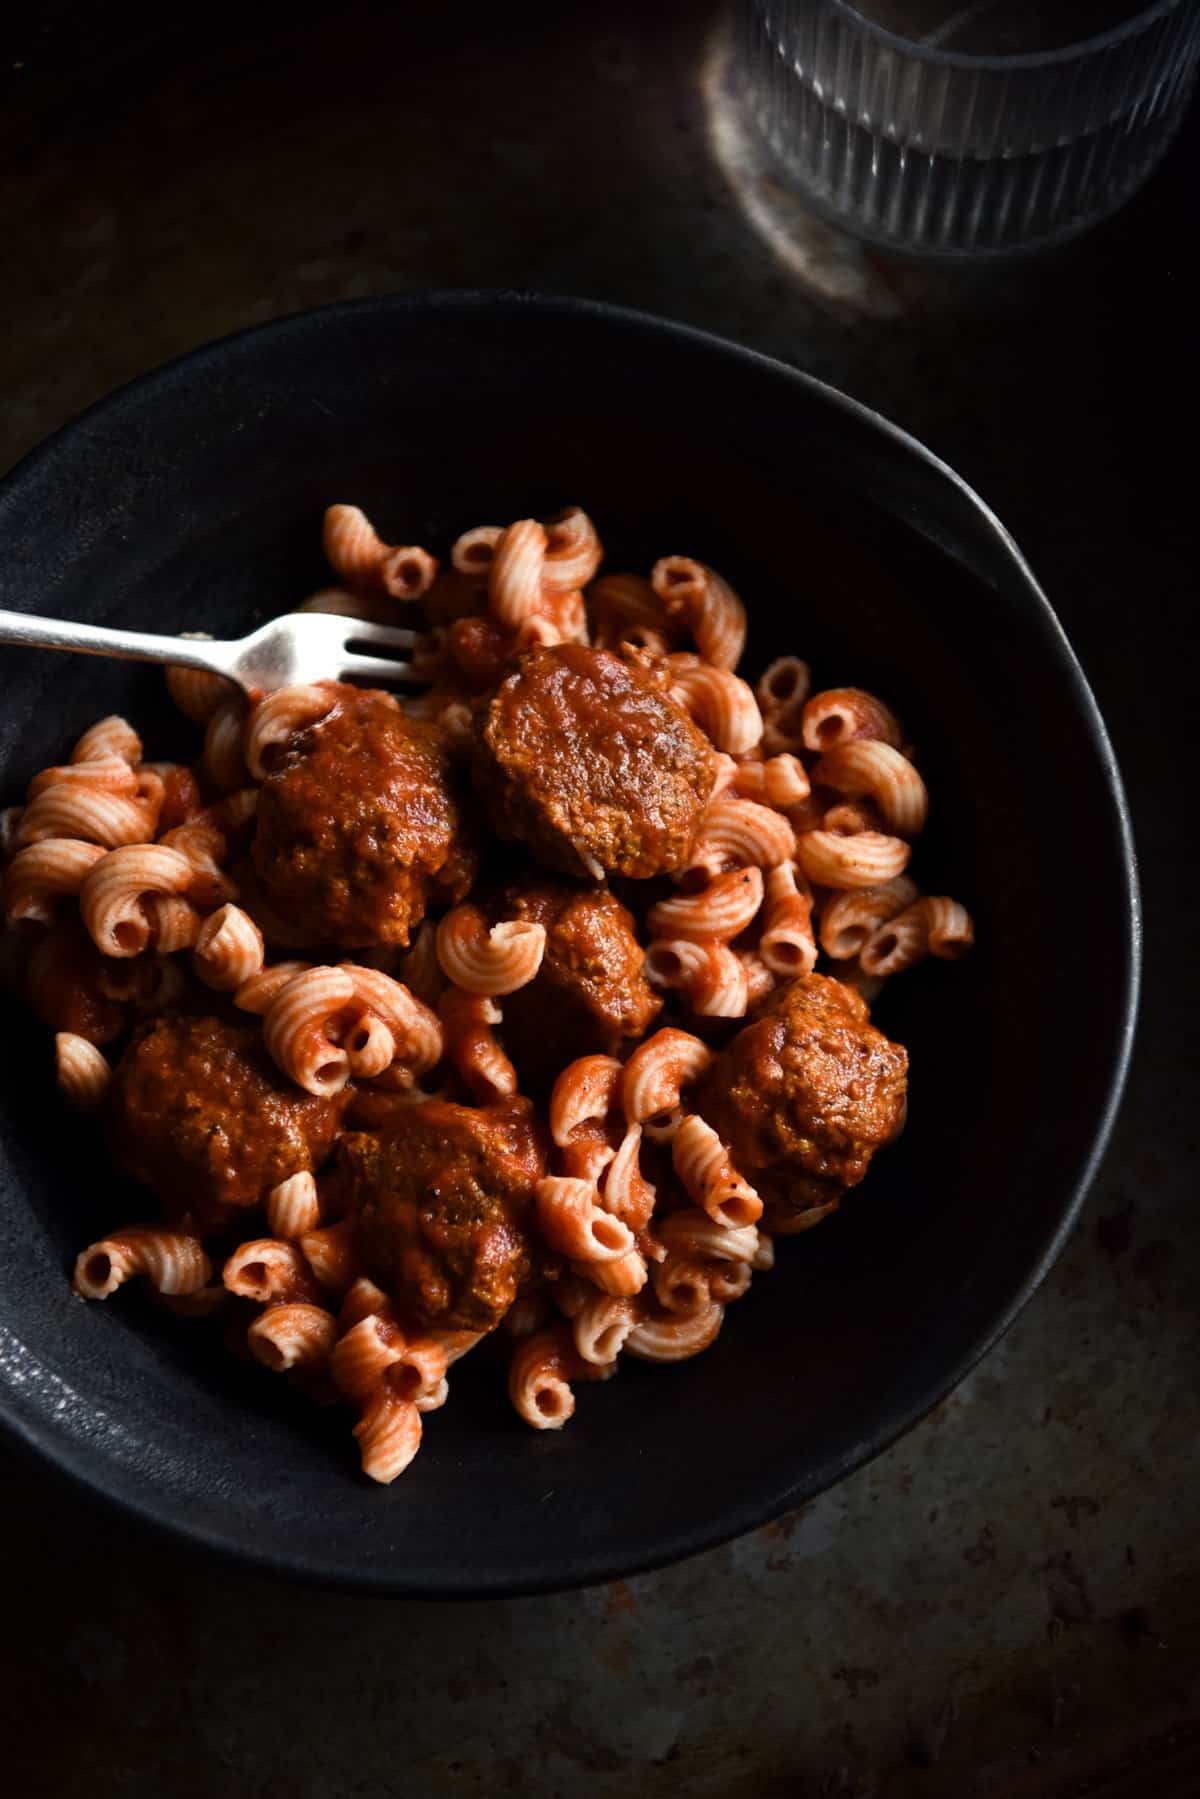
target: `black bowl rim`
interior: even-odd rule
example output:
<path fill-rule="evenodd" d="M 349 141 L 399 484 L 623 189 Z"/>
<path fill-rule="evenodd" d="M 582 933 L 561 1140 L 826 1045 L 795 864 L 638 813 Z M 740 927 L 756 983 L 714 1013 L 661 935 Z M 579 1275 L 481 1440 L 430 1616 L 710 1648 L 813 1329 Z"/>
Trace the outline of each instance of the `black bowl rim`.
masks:
<path fill-rule="evenodd" d="M 1094 1124 L 1091 1146 L 1064 1200 L 1058 1221 L 1023 1280 L 950 1366 L 814 1481 L 774 1482 L 723 1513 L 659 1539 L 640 1552 L 598 1559 L 580 1555 L 571 1566 L 516 1580 L 484 1577 L 424 1584 L 419 1570 L 332 1567 L 313 1557 L 240 1540 L 235 1531 L 178 1521 L 117 1483 L 92 1464 L 86 1446 L 57 1438 L 47 1420 L 9 1416 L 0 1392 L 0 1427 L 16 1446 L 44 1460 L 95 1499 L 192 1548 L 207 1550 L 247 1569 L 331 1588 L 417 1599 L 518 1597 L 585 1586 L 660 1568 L 740 1536 L 834 1485 L 893 1445 L 962 1382 L 1012 1324 L 1048 1273 L 1071 1233 L 1109 1142 L 1127 1077 L 1136 1027 L 1142 964 L 1142 923 L 1136 851 L 1128 803 L 1112 744 L 1097 703 L 1060 621 L 1014 538 L 982 497 L 954 469 L 920 440 L 877 411 L 797 367 L 695 326 L 608 302 L 514 289 L 432 289 L 377 296 L 308 308 L 218 338 L 161 364 L 100 398 L 33 449 L 0 480 L 0 533 L 24 481 L 67 451 L 81 427 L 132 410 L 178 375 L 216 367 L 230 348 L 310 330 L 316 322 L 372 314 L 421 316 L 531 314 L 588 321 L 602 328 L 673 339 L 698 351 L 756 370 L 858 420 L 949 484 L 968 504 L 1024 589 L 1060 658 L 1104 773 L 1124 857 L 1125 901 L 1120 976 L 1120 1016 L 1103 1105 Z"/>

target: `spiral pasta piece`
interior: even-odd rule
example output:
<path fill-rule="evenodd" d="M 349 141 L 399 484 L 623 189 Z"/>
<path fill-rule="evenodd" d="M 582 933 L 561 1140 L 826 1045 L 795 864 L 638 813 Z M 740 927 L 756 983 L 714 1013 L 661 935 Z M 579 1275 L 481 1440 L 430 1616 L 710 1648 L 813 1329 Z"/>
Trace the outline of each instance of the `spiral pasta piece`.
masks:
<path fill-rule="evenodd" d="M 349 1020 L 343 1036 L 343 1046 L 346 1050 L 350 1074 L 355 1079 L 367 1081 L 380 1077 L 395 1063 L 397 1051 L 396 1039 L 389 1027 L 375 1014 L 364 1008 Z"/>
<path fill-rule="evenodd" d="M 810 798 L 811 784 L 803 763 L 793 754 L 783 753 L 770 756 L 765 759 L 750 758 L 735 764 L 731 770 L 730 784 L 737 795 L 783 811 L 796 806 Z"/>
<path fill-rule="evenodd" d="M 188 859 L 169 847 L 150 843 L 114 848 L 94 864 L 83 881 L 79 894 L 80 915 L 86 929 L 103 954 L 116 958 L 134 957 L 150 946 L 153 927 L 144 903 L 148 895 L 186 895 L 194 882 L 194 870 Z"/>
<path fill-rule="evenodd" d="M 918 897 L 917 885 L 904 874 L 879 886 L 847 891 L 834 895 L 823 908 L 820 923 L 820 945 L 825 954 L 836 960 L 848 960 L 858 956 L 869 938 L 883 925 L 915 902 Z"/>
<path fill-rule="evenodd" d="M 345 968 L 315 967 L 290 979 L 271 1002 L 263 1020 L 264 1042 L 277 1067 L 308 1092 L 319 1097 L 329 1097 L 343 1090 L 349 1078 L 349 1059 L 346 1049 L 328 1035 L 329 1022 L 355 999 L 355 985 Z"/>
<path fill-rule="evenodd" d="M 350 977 L 356 1002 L 386 1026 L 395 1041 L 397 1061 L 402 1065 L 406 1077 L 420 1077 L 435 1066 L 443 1054 L 443 1031 L 437 1013 L 417 999 L 405 985 L 380 971 L 345 962 L 340 968 Z"/>
<path fill-rule="evenodd" d="M 234 1003 L 239 1009 L 258 1015 L 265 1015 L 276 997 L 297 975 L 307 972 L 313 965 L 299 960 L 290 960 L 264 967 L 261 972 L 249 978 L 234 994 Z"/>
<path fill-rule="evenodd" d="M 144 843 L 153 837 L 163 797 L 162 782 L 145 770 L 136 778 L 133 792 L 116 792 L 85 782 L 59 781 L 39 791 L 24 810 L 15 834 L 15 848 L 22 848 L 49 838 L 86 840 L 108 849 Z"/>
<path fill-rule="evenodd" d="M 29 784 L 27 797 L 31 800 L 53 788 L 59 788 L 76 793 L 103 793 L 131 797 L 138 793 L 139 773 L 122 757 L 111 754 L 82 761 L 47 767 L 34 775 Z"/>
<path fill-rule="evenodd" d="M 516 1070 L 496 1039 L 494 1028 L 502 1019 L 500 1008 L 488 997 L 467 994 L 451 986 L 440 998 L 438 1010 L 444 1030 L 445 1056 L 476 1101 L 485 1104 L 511 1097 L 518 1091 Z"/>
<path fill-rule="evenodd" d="M 690 873 L 700 870 L 713 877 L 732 869 L 753 866 L 770 871 L 796 855 L 796 838 L 791 825 L 780 812 L 751 800 L 734 796 L 711 802 L 702 816 L 685 872 Z"/>
<path fill-rule="evenodd" d="M 520 921 L 498 923 L 489 929 L 483 912 L 474 905 L 461 905 L 450 910 L 437 927 L 436 944 L 439 963 L 448 980 L 469 993 L 494 997 L 507 995 L 530 983 L 536 976 L 543 960 L 547 934 L 543 924 Z"/>
<path fill-rule="evenodd" d="M 674 614 L 683 616 L 702 657 L 719 669 L 735 669 L 741 656 L 746 639 L 746 615 L 741 600 L 728 582 L 710 567 L 691 558 L 679 556 L 666 556 L 655 563 L 651 577 L 652 586 L 663 601 L 669 618 Z"/>
<path fill-rule="evenodd" d="M 927 896 L 882 922 L 864 944 L 859 957 L 860 968 L 867 977 L 886 977 L 899 972 L 930 954 L 946 959 L 955 959 L 966 952 L 974 940 L 973 924 L 969 914 L 958 902 L 944 896 Z"/>
<path fill-rule="evenodd" d="M 384 1386 L 372 1400 L 354 1429 L 354 1435 L 359 1445 L 361 1470 L 367 1477 L 382 1485 L 391 1484 L 411 1464 L 421 1445 L 423 1425 L 422 1414 L 416 1405 L 401 1400 Z"/>
<path fill-rule="evenodd" d="M 571 1319 L 572 1341 L 577 1354 L 586 1362 L 595 1366 L 605 1367 L 615 1362 L 637 1321 L 637 1312 L 630 1299 L 593 1293 L 575 1311 Z"/>
<path fill-rule="evenodd" d="M 238 1246 L 227 1259 L 222 1270 L 222 1281 L 227 1290 L 238 1296 L 264 1305 L 295 1302 L 318 1303 L 321 1297 L 320 1289 L 305 1255 L 295 1244 L 274 1238 L 261 1238 L 246 1241 Z"/>
<path fill-rule="evenodd" d="M 437 947 L 437 927 L 428 919 L 422 922 L 399 961 L 397 976 L 415 997 L 431 1008 L 436 1009 L 438 1001 L 447 984 L 438 956 Z"/>
<path fill-rule="evenodd" d="M 566 1176 L 547 1176 L 535 1183 L 534 1192 L 539 1227 L 546 1242 L 552 1249 L 576 1262 L 601 1262 L 615 1260 L 634 1249 L 634 1233 L 618 1218 L 607 1212 L 599 1202 L 599 1193 L 592 1182 Z"/>
<path fill-rule="evenodd" d="M 202 762 L 203 769 L 211 785 L 220 793 L 230 793 L 246 786 L 248 773 L 244 751 L 247 704 L 244 694 L 237 692 L 222 701 L 210 716 L 206 728 Z"/>
<path fill-rule="evenodd" d="M 603 1379 L 612 1371 L 612 1363 L 601 1367 L 584 1359 L 576 1350 L 572 1332 L 567 1325 L 555 1325 L 521 1340 L 515 1347 L 509 1369 L 508 1390 L 512 1404 L 522 1419 L 536 1429 L 560 1429 L 575 1411 L 575 1400 L 571 1385 L 573 1381 Z"/>
<path fill-rule="evenodd" d="M 70 761 L 76 764 L 99 760 L 118 759 L 132 766 L 142 762 L 143 745 L 139 734 L 127 720 L 118 715 L 109 715 L 93 724 L 77 741 L 71 752 Z"/>
<path fill-rule="evenodd" d="M 74 1292 L 87 1299 L 105 1299 L 131 1278 L 142 1275 L 157 1292 L 169 1295 L 193 1294 L 207 1285 L 213 1269 L 198 1237 L 156 1226 L 128 1226 L 90 1245 L 76 1259 L 73 1282 Z"/>
<path fill-rule="evenodd" d="M 639 1321 L 625 1339 L 624 1351 L 638 1359 L 663 1363 L 683 1361 L 701 1353 L 715 1341 L 723 1322 L 724 1308 L 714 1301 L 689 1314 L 666 1313 Z"/>
<path fill-rule="evenodd" d="M 712 666 L 697 659 L 673 656 L 668 660 L 671 696 L 683 707 L 718 750 L 735 756 L 750 753 L 760 741 L 763 733 L 763 720 L 753 691 L 748 684 L 726 668 Z"/>
<path fill-rule="evenodd" d="M 579 1141 L 581 1135 L 593 1139 L 598 1135 L 603 1138 L 610 1115 L 614 1110 L 622 1079 L 621 1064 L 613 1057 L 598 1054 L 575 1059 L 559 1075 L 550 1096 L 548 1119 L 552 1139 L 559 1148 L 565 1149 Z"/>
<path fill-rule="evenodd" d="M 322 684 L 306 684 L 284 687 L 269 694 L 252 708 L 245 727 L 244 756 L 246 765 L 257 780 L 265 779 L 274 755 L 297 734 L 328 715 L 335 703 L 335 697 L 329 686 Z"/>
<path fill-rule="evenodd" d="M 812 770 L 815 783 L 849 794 L 867 794 L 877 806 L 887 830 L 900 837 L 913 837 L 921 831 L 928 817 L 928 796 L 924 781 L 910 760 L 888 743 L 875 740 L 857 740 L 842 743 L 822 756 Z"/>
<path fill-rule="evenodd" d="M 322 548 L 327 561 L 337 577 L 353 588 L 369 588 L 381 584 L 382 568 L 391 548 L 379 535 L 363 510 L 354 505 L 334 504 L 325 509 L 322 531 Z"/>
<path fill-rule="evenodd" d="M 102 846 L 76 839 L 45 838 L 17 852 L 4 872 L 3 897 L 5 916 L 9 924 L 24 921 L 48 924 L 53 921 L 57 900 L 78 894 L 89 870 L 107 853 Z"/>
<path fill-rule="evenodd" d="M 593 625 L 594 640 L 598 647 L 615 650 L 623 643 L 630 643 L 656 654 L 665 654 L 676 632 L 668 623 L 663 603 L 648 580 L 638 574 L 604 574 L 592 583 L 586 595 L 588 609 Z"/>
<path fill-rule="evenodd" d="M 377 1391 L 385 1386 L 400 1400 L 430 1409 L 429 1402 L 437 1398 L 448 1367 L 445 1349 L 430 1337 L 409 1335 L 399 1327 L 388 1305 L 369 1311 L 358 1321 L 344 1330 L 334 1349 L 332 1371 L 340 1391 L 353 1403 L 365 1408 Z"/>
<path fill-rule="evenodd" d="M 858 740 L 876 740 L 898 749 L 903 741 L 900 725 L 892 712 L 872 694 L 858 688 L 839 688 L 820 691 L 805 702 L 802 717 L 802 738 L 805 749 L 816 753 L 829 751 L 838 746 Z"/>
<path fill-rule="evenodd" d="M 200 927 L 193 950 L 192 966 L 199 979 L 216 991 L 233 992 L 262 971 L 264 955 L 263 935 L 251 917 L 237 906 L 226 904 L 210 915 Z"/>
<path fill-rule="evenodd" d="M 754 1189 L 734 1167 L 725 1146 L 716 1132 L 698 1114 L 687 1115 L 672 1140 L 673 1166 L 688 1194 L 703 1211 L 718 1224 L 734 1227 L 756 1224 L 763 1211 L 762 1200 Z"/>
<path fill-rule="evenodd" d="M 754 1254 L 749 1260 L 753 1272 L 763 1272 L 771 1270 L 775 1264 L 775 1251 L 772 1237 L 760 1229 L 758 1236 L 758 1242 Z"/>
<path fill-rule="evenodd" d="M 312 1370 L 324 1367 L 329 1361 L 337 1336 L 337 1320 L 326 1308 L 311 1303 L 289 1301 L 272 1303 L 252 1321 L 247 1330 L 246 1344 L 254 1358 L 277 1374 L 295 1369 Z"/>
<path fill-rule="evenodd" d="M 516 629 L 538 611 L 542 596 L 542 580 L 547 548 L 547 533 L 534 518 L 515 521 L 503 531 L 496 542 L 488 569 L 488 593 L 490 610 L 499 623 L 509 629 Z"/>
<path fill-rule="evenodd" d="M 707 1310 L 713 1303 L 724 1306 L 745 1295 L 750 1285 L 752 1270 L 746 1261 L 669 1256 L 661 1263 L 654 1266 L 651 1276 L 656 1302 L 665 1311 L 685 1318 Z"/>
<path fill-rule="evenodd" d="M 372 1313 L 388 1311 L 391 1303 L 386 1293 L 367 1276 L 359 1276 L 346 1291 L 337 1315 L 340 1332 L 347 1332 L 356 1324 Z"/>
<path fill-rule="evenodd" d="M 313 1274 L 322 1286 L 339 1295 L 345 1295 L 363 1273 L 356 1218 L 350 1217 L 335 1224 L 303 1232 L 298 1240 L 300 1250 Z"/>
<path fill-rule="evenodd" d="M 190 896 L 202 906 L 217 906 L 234 897 L 234 889 L 221 867 L 229 852 L 224 834 L 213 824 L 196 820 L 166 831 L 159 840 L 162 845 L 178 852 L 191 864 L 195 874 Z"/>
<path fill-rule="evenodd" d="M 713 1061 L 713 1051 L 698 1037 L 673 1027 L 664 1027 L 645 1040 L 631 1055 L 623 1071 L 621 1097 L 627 1122 L 643 1126 L 646 1136 L 655 1141 L 667 1141 L 675 1134 L 682 1119 L 682 1097 L 685 1090 L 706 1075 Z"/>
<path fill-rule="evenodd" d="M 655 1205 L 656 1189 L 641 1173 L 640 1156 L 642 1129 L 637 1123 L 628 1126 L 622 1141 L 603 1171 L 600 1183 L 601 1200 L 605 1210 L 625 1224 L 633 1234 L 640 1232 L 650 1220 Z"/>
<path fill-rule="evenodd" d="M 782 977 L 803 975 L 811 972 L 817 960 L 817 948 L 812 925 L 812 895 L 807 881 L 789 860 L 771 870 L 767 878 L 764 905 L 764 927 L 759 943 L 759 953 L 768 970 Z"/>
<path fill-rule="evenodd" d="M 101 1110 L 107 1097 L 111 1079 L 111 1069 L 101 1050 L 84 1037 L 70 1032 L 58 1032 L 55 1037 L 56 1076 L 59 1088 L 67 1102 L 81 1112 L 92 1113 Z"/>
<path fill-rule="evenodd" d="M 732 1226 L 721 1223 L 692 1205 L 671 1213 L 656 1223 L 657 1233 L 670 1253 L 682 1259 L 725 1260 L 753 1264 L 760 1248 L 762 1236 L 754 1223 Z"/>
<path fill-rule="evenodd" d="M 629 1298 L 636 1296 L 645 1286 L 648 1276 L 646 1261 L 642 1252 L 636 1248 L 612 1260 L 573 1264 L 574 1271 L 604 1293 L 612 1297 Z"/>
<path fill-rule="evenodd" d="M 542 576 L 544 591 L 554 594 L 580 589 L 593 580 L 604 553 L 592 519 L 582 508 L 572 504 L 544 521 L 547 544 Z"/>
<path fill-rule="evenodd" d="M 731 870 L 713 879 L 701 892 L 674 895 L 652 906 L 647 916 L 647 926 L 653 937 L 683 939 L 702 944 L 716 942 L 727 943 L 751 923 L 761 907 L 764 888 L 762 871 L 755 866 Z"/>
<path fill-rule="evenodd" d="M 284 1179 L 268 1192 L 265 1204 L 268 1225 L 273 1238 L 294 1242 L 320 1225 L 320 1205 L 315 1176 L 309 1171 L 300 1171 Z"/>
<path fill-rule="evenodd" d="M 445 1372 L 447 1361 L 444 1349 L 431 1339 L 407 1339 L 386 1311 L 373 1311 L 340 1336 L 331 1359 L 331 1369 L 338 1388 L 362 1412 L 354 1433 L 359 1444 L 363 1472 L 381 1484 L 389 1484 L 408 1466 L 420 1447 L 423 1411 L 444 1404 L 446 1393 Z"/>
<path fill-rule="evenodd" d="M 503 533 L 503 527 L 483 525 L 469 529 L 456 539 L 451 550 L 451 565 L 458 573 L 474 580 L 486 582 L 494 558 L 496 547 Z"/>
<path fill-rule="evenodd" d="M 748 1011 L 777 986 L 778 978 L 758 952 L 751 950 L 736 951 L 744 972 L 746 981 L 746 1003 Z"/>
<path fill-rule="evenodd" d="M 379 572 L 382 585 L 391 597 L 399 600 L 414 601 L 423 597 L 432 586 L 438 572 L 439 562 L 425 548 L 415 545 L 393 547 L 383 559 Z"/>
<path fill-rule="evenodd" d="M 235 697 L 238 690 L 233 682 L 212 672 L 180 665 L 169 665 L 165 671 L 166 688 L 173 703 L 191 722 L 206 727 L 215 712 L 227 701 Z M 184 637 L 204 639 L 208 633 L 183 633 Z"/>
<path fill-rule="evenodd" d="M 784 713 L 799 715 L 811 689 L 811 672 L 808 664 L 799 657 L 788 655 L 774 659 L 765 670 L 756 687 L 755 691 L 764 719 Z"/>
<path fill-rule="evenodd" d="M 653 941 L 644 953 L 643 974 L 652 985 L 682 990 L 693 1012 L 700 1016 L 743 1017 L 749 1003 L 750 986 L 749 969 L 741 957 L 724 943 L 698 943 L 680 938 Z"/>
<path fill-rule="evenodd" d="M 805 875 L 816 885 L 842 890 L 877 887 L 903 873 L 911 857 L 911 846 L 903 839 L 874 832 L 863 832 L 849 836 L 823 830 L 801 831 L 797 837 L 797 860 Z"/>

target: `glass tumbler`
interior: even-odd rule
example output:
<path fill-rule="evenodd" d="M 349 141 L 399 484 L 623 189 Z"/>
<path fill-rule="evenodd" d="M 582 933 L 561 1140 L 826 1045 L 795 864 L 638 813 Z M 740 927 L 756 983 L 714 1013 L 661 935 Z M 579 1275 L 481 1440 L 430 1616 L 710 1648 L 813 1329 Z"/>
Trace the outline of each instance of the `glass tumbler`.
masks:
<path fill-rule="evenodd" d="M 1200 54 L 1200 4 L 1195 0 L 1161 0 L 1149 7 L 1124 0 L 984 0 L 965 5 L 926 0 L 741 0 L 738 83 L 786 181 L 820 212 L 849 232 L 896 251 L 948 257 L 1010 252 L 1065 240 L 1112 212 L 1137 188 L 1161 158 L 1182 121 Z"/>

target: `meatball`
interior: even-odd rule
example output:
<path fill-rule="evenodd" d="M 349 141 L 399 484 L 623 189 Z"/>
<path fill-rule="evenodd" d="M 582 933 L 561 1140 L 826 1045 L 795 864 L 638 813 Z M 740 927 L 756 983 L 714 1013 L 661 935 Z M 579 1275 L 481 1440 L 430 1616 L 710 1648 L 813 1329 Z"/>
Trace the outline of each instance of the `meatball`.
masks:
<path fill-rule="evenodd" d="M 115 1069 L 110 1089 L 109 1124 L 114 1160 L 125 1173 L 157 1190 L 170 1218 L 191 1221 L 200 1231 L 227 1224 L 236 1209 L 257 1204 L 273 1186 L 294 1173 L 318 1168 L 329 1156 L 348 1094 L 325 1100 L 308 1095 L 285 1078 L 267 1055 L 258 1023 L 231 1024 L 214 1017 L 166 1014 L 140 1029 Z"/>
<path fill-rule="evenodd" d="M 253 862 L 267 903 L 275 912 L 298 920 L 309 940 L 351 948 L 406 943 L 431 902 L 453 903 L 467 892 L 474 874 L 475 858 L 467 843 L 443 738 L 433 724 L 408 718 L 390 695 L 342 686 L 332 712 L 293 738 L 260 789 Z"/>
<path fill-rule="evenodd" d="M 547 934 L 544 958 L 534 981 L 503 999 L 502 1040 L 528 1090 L 547 1089 L 566 1064 L 583 1054 L 619 1054 L 627 1040 L 643 1037 L 663 1005 L 642 976 L 644 952 L 636 937 L 633 915 L 605 888 L 581 888 L 549 879 L 510 888 L 496 909 L 497 916 L 544 924 Z"/>
<path fill-rule="evenodd" d="M 476 778 L 498 834 L 524 842 L 541 861 L 570 875 L 598 878 L 605 873 L 644 878 L 683 867 L 716 776 L 712 747 L 654 672 L 606 651 L 564 643 L 527 652 L 502 682 L 477 721 Z"/>
<path fill-rule="evenodd" d="M 520 1098 L 496 1106 L 473 1108 L 441 1101 L 411 1103 L 380 1132 L 347 1133 L 339 1144 L 338 1188 L 347 1205 L 359 1211 L 367 1267 L 403 1311 L 426 1326 L 487 1331 L 497 1324 L 534 1272 L 535 1249 L 527 1228 L 534 1184 L 546 1171 L 545 1143 L 530 1102 Z"/>
<path fill-rule="evenodd" d="M 904 1120 L 908 1054 L 870 1025 L 866 1005 L 854 990 L 826 977 L 810 973 L 781 987 L 758 1018 L 743 1028 L 717 1058 L 697 1096 L 697 1108 L 726 1142 L 736 1167 L 758 1187 L 767 1205 L 766 1228 L 796 1228 L 805 1213 L 837 1204 L 844 1191 L 862 1180 L 874 1151 L 896 1135 Z"/>

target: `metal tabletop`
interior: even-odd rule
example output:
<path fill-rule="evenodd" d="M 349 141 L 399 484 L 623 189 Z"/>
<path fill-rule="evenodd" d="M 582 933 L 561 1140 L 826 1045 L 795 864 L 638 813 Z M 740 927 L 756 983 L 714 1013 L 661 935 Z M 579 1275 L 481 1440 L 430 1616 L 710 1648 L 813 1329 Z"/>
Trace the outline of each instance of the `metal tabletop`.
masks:
<path fill-rule="evenodd" d="M 667 1571 L 580 1594 L 492 1604 L 421 1606 L 288 1589 L 193 1557 L 88 1507 L 44 1472 L 0 1453 L 0 1524 L 7 1609 L 0 1705 L 13 1792 L 127 1798 L 544 1794 L 1056 1799 L 1200 1794 L 1200 1470 L 1195 949 L 1184 860 L 1195 804 L 1197 502 L 1193 491 L 1196 279 L 1188 256 L 1198 123 L 1126 213 L 1055 257 L 933 274 L 867 255 L 799 216 L 743 134 L 722 79 L 722 10 L 706 1 L 434 8 L 185 7 L 167 21 L 127 2 L 109 7 L 50 5 L 0 25 L 0 198 L 5 244 L 0 342 L 0 468 L 114 385 L 201 341 L 312 303 L 426 285 L 515 285 L 610 298 L 706 326 L 802 365 L 892 415 L 951 461 L 996 506 L 1041 576 L 1095 686 L 1128 781 L 1145 875 L 1146 995 L 1133 1077 L 1107 1164 L 1072 1243 L 1026 1313 L 970 1379 L 889 1454 L 777 1524 Z M 1029 803 L 1070 804 L 1065 770 Z"/>

